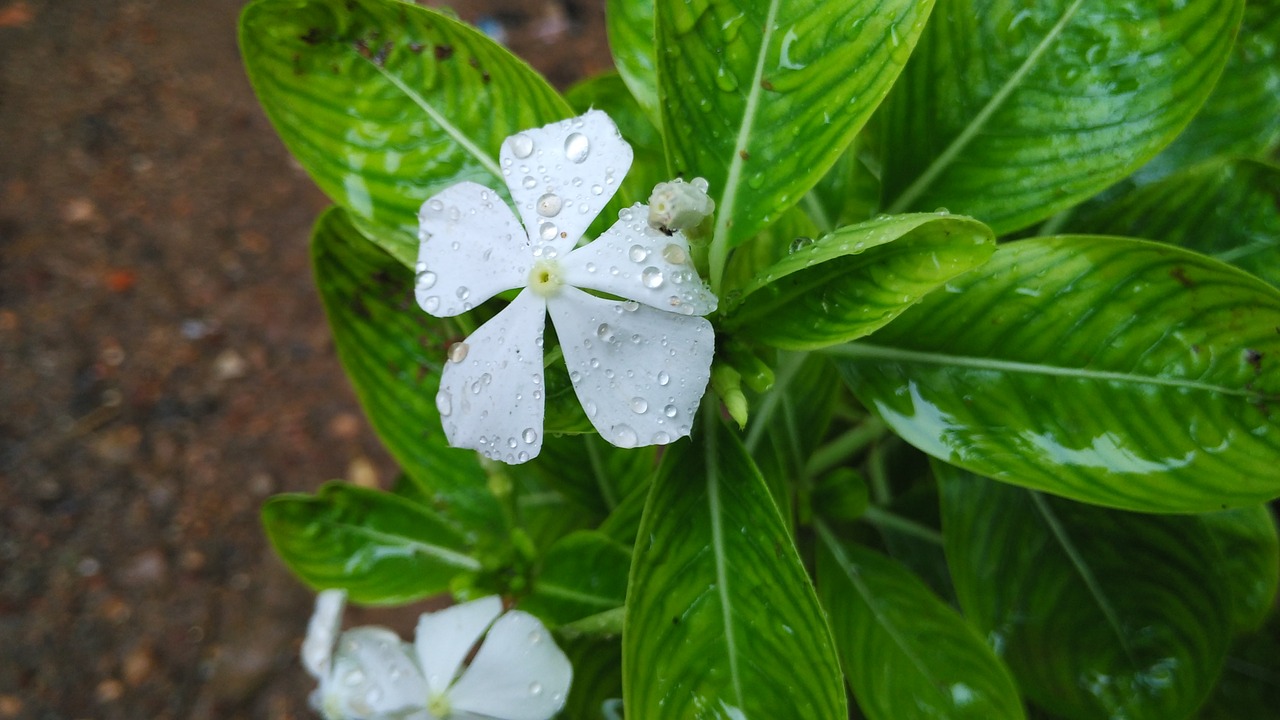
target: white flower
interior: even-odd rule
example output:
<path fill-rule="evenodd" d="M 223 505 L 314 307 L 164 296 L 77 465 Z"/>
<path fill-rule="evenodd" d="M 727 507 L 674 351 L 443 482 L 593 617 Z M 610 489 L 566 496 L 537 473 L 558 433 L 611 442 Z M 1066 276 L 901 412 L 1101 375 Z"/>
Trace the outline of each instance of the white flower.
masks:
<path fill-rule="evenodd" d="M 717 301 L 694 271 L 686 238 L 678 231 L 669 236 L 648 226 L 648 207 L 638 204 L 619 213 L 619 221 L 593 242 L 576 249 L 577 241 L 615 192 L 632 159 L 632 151 L 605 113 L 591 110 L 586 115 L 508 137 L 500 148 L 501 169 L 524 228 L 496 192 L 469 181 L 455 185 L 429 199 L 420 210 L 420 250 L 415 291 L 420 306 L 433 316 L 446 317 L 465 312 L 502 291 L 523 287 L 516 299 L 449 353 L 436 400 L 449 443 L 509 463 L 525 462 L 538 454 L 542 443 L 544 412 L 543 333 L 546 314 L 550 313 L 575 392 L 593 426 L 612 444 L 622 447 L 669 443 L 690 433 L 694 414 L 707 385 L 714 344 L 712 325 L 700 315 L 714 311 Z M 583 288 L 607 294 L 618 300 L 588 294 Z"/>
<path fill-rule="evenodd" d="M 651 226 L 664 232 L 696 228 L 714 211 L 715 203 L 707 194 L 708 184 L 704 178 L 695 178 L 689 184 L 678 178 L 669 182 L 664 182 L 656 185 L 649 199 L 649 209 L 648 222 Z"/>
<path fill-rule="evenodd" d="M 320 682 L 312 701 L 328 720 L 547 720 L 563 708 L 572 678 L 572 666 L 538 619 L 521 611 L 502 612 L 502 602 L 495 595 L 420 616 L 414 645 L 404 644 L 394 632 L 380 627 L 357 627 L 338 635 L 343 599 L 341 591 L 321 592 L 303 646 L 303 663 Z M 483 635 L 484 641 L 465 670 L 462 664 Z"/>

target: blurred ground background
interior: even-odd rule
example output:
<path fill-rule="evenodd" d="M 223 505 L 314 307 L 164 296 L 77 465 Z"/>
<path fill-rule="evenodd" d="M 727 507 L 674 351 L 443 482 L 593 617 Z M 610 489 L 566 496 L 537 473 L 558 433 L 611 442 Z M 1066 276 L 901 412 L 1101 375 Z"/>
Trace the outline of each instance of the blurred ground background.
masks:
<path fill-rule="evenodd" d="M 234 25 L 245 0 L 0 0 L 0 719 L 312 718 L 305 699 L 313 684 L 295 660 L 313 598 L 274 558 L 257 522 L 257 509 L 271 493 L 311 489 L 329 478 L 388 483 L 394 468 L 366 425 L 339 366 L 310 274 L 306 248 L 310 224 L 327 202 L 288 155 L 256 103 L 239 62 Z M 599 0 L 460 0 L 451 4 L 463 18 L 497 34 L 559 87 L 609 66 Z"/>

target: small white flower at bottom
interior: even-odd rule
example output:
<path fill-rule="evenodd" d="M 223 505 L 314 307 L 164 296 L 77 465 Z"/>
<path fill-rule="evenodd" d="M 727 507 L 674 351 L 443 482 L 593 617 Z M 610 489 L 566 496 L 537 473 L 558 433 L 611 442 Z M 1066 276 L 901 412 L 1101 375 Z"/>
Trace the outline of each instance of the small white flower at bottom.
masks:
<path fill-rule="evenodd" d="M 320 681 L 311 703 L 329 720 L 548 720 L 563 708 L 572 679 L 572 666 L 539 620 L 521 611 L 502 612 L 501 599 L 491 596 L 420 616 L 414 645 L 405 644 L 393 631 L 377 627 L 352 628 L 334 639 L 341 620 L 342 597 L 321 593 L 303 647 L 303 664 Z M 483 636 L 483 641 L 469 665 L 462 665 Z"/>
<path fill-rule="evenodd" d="M 648 225 L 649 209 L 640 203 L 619 212 L 619 221 L 594 241 L 575 249 L 578 240 L 617 189 L 632 160 L 632 152 L 606 114 L 594 112 L 508 137 L 500 148 L 501 171 L 520 217 L 519 221 L 496 192 L 469 181 L 452 186 L 429 199 L 420 210 L 420 248 L 415 291 L 420 306 L 433 316 L 450 317 L 467 311 L 504 290 L 523 288 L 512 302 L 449 352 L 436 402 L 449 444 L 476 449 L 487 457 L 513 464 L 528 461 L 541 451 L 545 418 L 543 336 L 546 315 L 550 314 L 576 395 L 591 423 L 606 441 L 620 447 L 666 444 L 690 433 L 695 413 L 708 383 L 714 346 L 714 328 L 700 316 L 716 310 L 716 299 L 695 272 L 687 240 L 678 230 L 669 236 Z M 590 294 L 583 289 L 611 295 L 615 300 Z"/>

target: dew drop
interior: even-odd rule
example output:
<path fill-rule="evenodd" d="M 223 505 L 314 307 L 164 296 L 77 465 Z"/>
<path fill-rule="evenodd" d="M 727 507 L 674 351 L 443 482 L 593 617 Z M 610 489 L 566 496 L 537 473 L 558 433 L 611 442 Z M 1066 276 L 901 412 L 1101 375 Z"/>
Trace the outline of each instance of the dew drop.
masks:
<path fill-rule="evenodd" d="M 606 323 L 601 323 L 597 329 L 597 336 L 606 342 L 611 342 L 614 337 L 613 329 Z"/>
<path fill-rule="evenodd" d="M 441 390 L 436 397 L 436 405 L 439 413 L 442 417 L 446 417 L 450 415 L 452 411 L 452 398 L 449 390 Z"/>
<path fill-rule="evenodd" d="M 540 224 L 539 231 L 540 238 L 545 241 L 550 241 L 555 238 L 559 231 L 558 227 L 554 223 L 548 222 L 544 222 Z"/>
<path fill-rule="evenodd" d="M 672 440 L 669 434 L 663 431 L 659 431 L 653 435 L 651 442 L 654 444 L 662 445 L 669 444 Z"/>
<path fill-rule="evenodd" d="M 662 255 L 667 262 L 677 265 L 681 265 L 687 262 L 688 256 L 684 249 L 676 243 L 670 243 L 663 248 Z"/>
<path fill-rule="evenodd" d="M 534 680 L 529 686 L 529 690 L 530 694 L 536 696 L 541 694 L 543 690 L 542 684 Z"/>
<path fill-rule="evenodd" d="M 657 376 L 657 380 L 660 386 L 666 386 L 670 383 L 670 378 L 669 374 L 665 371 L 660 371 Z"/>
<path fill-rule="evenodd" d="M 512 139 L 512 150 L 515 157 L 523 159 L 528 157 L 532 154 L 534 147 L 534 143 L 532 139 L 526 135 L 522 134 L 517 134 Z"/>
<path fill-rule="evenodd" d="M 789 250 L 790 253 L 795 253 L 811 245 L 813 242 L 812 238 L 802 236 L 794 239 L 790 245 Z"/>
<path fill-rule="evenodd" d="M 469 345 L 464 342 L 459 342 L 452 345 L 448 352 L 448 357 L 450 361 L 457 363 L 462 362 L 467 356 L 469 349 Z"/>
<path fill-rule="evenodd" d="M 419 290 L 427 290 L 435 285 L 437 278 L 436 274 L 428 270 L 423 270 L 416 275 L 416 288 Z"/>
<path fill-rule="evenodd" d="M 632 246 L 629 251 L 629 258 L 634 262 L 639 263 L 645 261 L 649 255 L 649 250 L 641 245 L 637 244 Z"/>
<path fill-rule="evenodd" d="M 440 301 L 439 296 L 429 296 L 424 303 L 424 309 L 429 313 L 434 313 L 439 309 Z"/>
<path fill-rule="evenodd" d="M 585 269 L 590 273 L 595 273 L 597 268 L 593 262 L 586 262 Z"/>
<path fill-rule="evenodd" d="M 667 405 L 664 409 L 664 414 L 669 418 L 674 418 L 678 413 L 678 409 L 673 405 Z"/>
<path fill-rule="evenodd" d="M 632 411 L 638 414 L 644 414 L 648 409 L 648 403 L 643 397 L 633 397 L 630 401 L 630 407 Z"/>
<path fill-rule="evenodd" d="M 508 439 L 507 443 L 509 448 L 513 450 L 517 448 L 518 446 L 517 440 L 513 437 Z"/>
<path fill-rule="evenodd" d="M 596 403 L 590 400 L 585 404 L 584 408 L 589 418 L 590 417 L 595 417 L 597 413 L 598 409 Z"/>
<path fill-rule="evenodd" d="M 523 186 L 527 189 L 531 189 L 535 187 L 537 183 L 536 179 L 531 176 L 526 176 L 523 181 Z"/>
<path fill-rule="evenodd" d="M 594 194 L 598 196 L 603 194 L 604 189 L 601 185 L 597 184 L 593 184 L 591 189 Z"/>
<path fill-rule="evenodd" d="M 530 632 L 528 636 L 529 643 L 532 645 L 538 645 L 542 640 L 542 633 L 536 630 Z"/>
<path fill-rule="evenodd" d="M 656 267 L 651 266 L 644 269 L 641 276 L 642 282 L 645 287 L 653 289 L 659 288 L 663 283 L 663 276 L 661 271 Z"/>
<path fill-rule="evenodd" d="M 456 293 L 457 297 L 461 300 L 467 300 L 470 294 L 468 288 L 462 286 L 457 289 Z"/>
<path fill-rule="evenodd" d="M 444 211 L 444 205 L 442 201 L 437 199 L 433 199 L 428 203 L 428 207 L 433 211 L 438 213 Z"/>
<path fill-rule="evenodd" d="M 626 448 L 635 447 L 639 441 L 636 431 L 628 425 L 624 424 L 614 425 L 612 429 L 614 437 L 614 444 L 619 447 Z"/>
<path fill-rule="evenodd" d="M 524 443 L 529 444 L 535 443 L 537 439 L 537 432 L 531 428 L 525 428 L 522 433 L 522 439 Z"/>
<path fill-rule="evenodd" d="M 547 217 L 553 217 L 559 213 L 563 206 L 563 200 L 559 195 L 552 193 L 547 193 L 539 198 L 536 205 L 538 213 L 542 216 Z"/>
<path fill-rule="evenodd" d="M 581 163 L 585 161 L 589 155 L 590 143 L 587 137 L 580 133 L 571 133 L 566 139 L 564 148 L 566 157 L 571 161 L 575 163 Z"/>
<path fill-rule="evenodd" d="M 619 305 L 620 309 L 626 312 L 634 312 L 638 310 L 640 305 L 637 301 L 628 300 L 623 302 Z"/>

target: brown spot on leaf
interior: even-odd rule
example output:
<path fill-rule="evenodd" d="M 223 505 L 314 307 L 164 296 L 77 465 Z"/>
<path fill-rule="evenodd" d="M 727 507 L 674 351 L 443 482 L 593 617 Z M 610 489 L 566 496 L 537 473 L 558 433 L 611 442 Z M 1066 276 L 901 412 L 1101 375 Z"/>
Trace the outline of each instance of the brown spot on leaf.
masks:
<path fill-rule="evenodd" d="M 302 35 L 299 39 L 303 42 L 309 45 L 315 45 L 322 41 L 322 35 L 318 27 L 310 27 L 306 34 Z"/>
<path fill-rule="evenodd" d="M 1244 351 L 1244 358 L 1246 363 L 1253 367 L 1256 373 L 1260 373 L 1262 369 L 1262 361 L 1264 356 L 1261 352 L 1247 347 Z"/>
<path fill-rule="evenodd" d="M 1187 276 L 1185 268 L 1180 266 L 1176 266 L 1169 271 L 1170 276 L 1174 278 L 1178 282 L 1185 287 L 1190 288 L 1196 284 Z"/>
<path fill-rule="evenodd" d="M 745 149 L 738 152 L 743 161 L 749 160 L 749 154 Z"/>
<path fill-rule="evenodd" d="M 772 83 L 767 79 L 762 79 L 761 84 L 762 88 L 768 91 L 774 91 L 775 89 Z"/>
<path fill-rule="evenodd" d="M 434 57 L 438 60 L 446 60 L 452 57 L 454 52 L 454 48 L 451 45 L 442 44 L 434 46 L 433 51 Z M 475 65 L 475 61 L 472 57 L 472 64 Z"/>
<path fill-rule="evenodd" d="M 383 44 L 376 53 L 372 56 L 371 61 L 376 65 L 380 67 L 383 66 L 393 47 L 393 43 L 389 41 Z"/>

